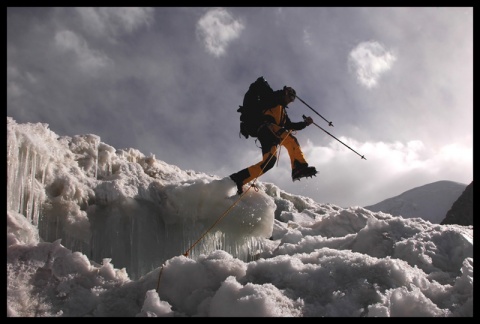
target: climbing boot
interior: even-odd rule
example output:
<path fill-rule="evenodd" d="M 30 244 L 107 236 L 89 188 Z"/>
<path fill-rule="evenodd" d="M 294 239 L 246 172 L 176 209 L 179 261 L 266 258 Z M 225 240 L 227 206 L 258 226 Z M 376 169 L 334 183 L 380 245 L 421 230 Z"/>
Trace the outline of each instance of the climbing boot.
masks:
<path fill-rule="evenodd" d="M 243 193 L 243 181 L 239 178 L 237 173 L 230 175 L 230 177 L 235 183 L 237 187 L 237 194 L 240 195 Z"/>
<path fill-rule="evenodd" d="M 293 170 L 292 171 L 292 180 L 295 181 L 305 177 L 310 177 L 314 176 L 318 173 L 317 172 L 316 168 L 312 166 L 308 166 L 308 164 L 304 164 L 297 167 Z"/>

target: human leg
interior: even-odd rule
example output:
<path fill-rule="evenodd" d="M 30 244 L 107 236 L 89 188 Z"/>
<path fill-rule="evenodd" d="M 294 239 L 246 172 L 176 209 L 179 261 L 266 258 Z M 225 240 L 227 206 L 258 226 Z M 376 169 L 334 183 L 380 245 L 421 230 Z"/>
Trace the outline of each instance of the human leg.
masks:
<path fill-rule="evenodd" d="M 286 148 L 290 158 L 292 171 L 292 181 L 298 180 L 303 177 L 311 177 L 317 173 L 315 167 L 309 166 L 305 158 L 302 150 L 300 146 L 296 137 L 289 132 L 282 128 L 276 125 L 272 125 L 272 129 L 276 135 L 280 137 L 280 143 Z"/>
<path fill-rule="evenodd" d="M 276 152 L 277 148 L 274 144 L 269 151 L 263 153 L 261 161 L 244 169 L 243 169 L 236 173 L 230 175 L 230 178 L 236 183 L 237 187 L 237 193 L 240 194 L 243 192 L 243 185 L 260 176 L 265 173 L 269 170 L 275 165 L 277 159 Z"/>
<path fill-rule="evenodd" d="M 275 164 L 277 160 L 277 149 L 278 139 L 274 136 L 272 132 L 267 129 L 267 127 L 263 127 L 259 132 L 258 138 L 260 142 L 262 151 L 262 160 L 259 162 L 239 171 L 229 176 L 236 183 L 237 187 L 237 193 L 240 194 L 243 192 L 243 185 L 249 182 L 265 173 L 272 168 Z"/>
<path fill-rule="evenodd" d="M 278 138 L 279 143 L 286 148 L 291 162 L 291 167 L 293 171 L 296 167 L 305 166 L 309 166 L 305 158 L 302 150 L 298 142 L 297 138 L 285 129 L 277 125 L 272 125 L 269 126 L 271 130 Z"/>

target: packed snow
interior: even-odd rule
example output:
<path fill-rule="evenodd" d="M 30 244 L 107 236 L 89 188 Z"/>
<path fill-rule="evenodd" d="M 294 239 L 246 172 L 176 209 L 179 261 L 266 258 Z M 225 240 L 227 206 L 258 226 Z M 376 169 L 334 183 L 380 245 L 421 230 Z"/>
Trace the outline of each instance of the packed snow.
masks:
<path fill-rule="evenodd" d="M 7 116 L 7 317 L 246 317 L 386 317 L 409 316 L 444 317 L 473 317 L 473 226 L 439 225 L 420 218 L 405 218 L 380 212 L 373 212 L 358 206 L 343 208 L 287 193 L 271 183 L 265 183 L 258 179 L 243 196 L 237 196 L 235 184 L 225 175 L 209 175 L 189 170 L 185 171 L 135 149 L 115 149 L 95 135 L 59 136 L 42 123 L 19 123 Z"/>

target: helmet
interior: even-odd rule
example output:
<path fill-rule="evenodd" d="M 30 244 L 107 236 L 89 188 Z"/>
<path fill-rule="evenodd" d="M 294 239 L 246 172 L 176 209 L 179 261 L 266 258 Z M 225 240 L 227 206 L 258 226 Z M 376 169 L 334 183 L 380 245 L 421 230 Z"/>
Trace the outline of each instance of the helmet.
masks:
<path fill-rule="evenodd" d="M 296 92 L 293 88 L 285 86 L 284 87 L 284 91 L 286 91 L 286 93 L 293 102 L 296 97 Z"/>

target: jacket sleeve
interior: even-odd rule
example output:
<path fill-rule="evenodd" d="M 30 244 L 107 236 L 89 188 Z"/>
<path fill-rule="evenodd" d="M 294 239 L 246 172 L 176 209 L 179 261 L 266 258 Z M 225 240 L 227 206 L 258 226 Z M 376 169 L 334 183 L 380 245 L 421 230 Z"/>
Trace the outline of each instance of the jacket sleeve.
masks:
<path fill-rule="evenodd" d="M 308 124 L 304 121 L 298 122 L 291 122 L 291 121 L 288 115 L 286 115 L 286 120 L 284 128 L 294 130 L 300 130 L 304 129 L 307 125 Z"/>

